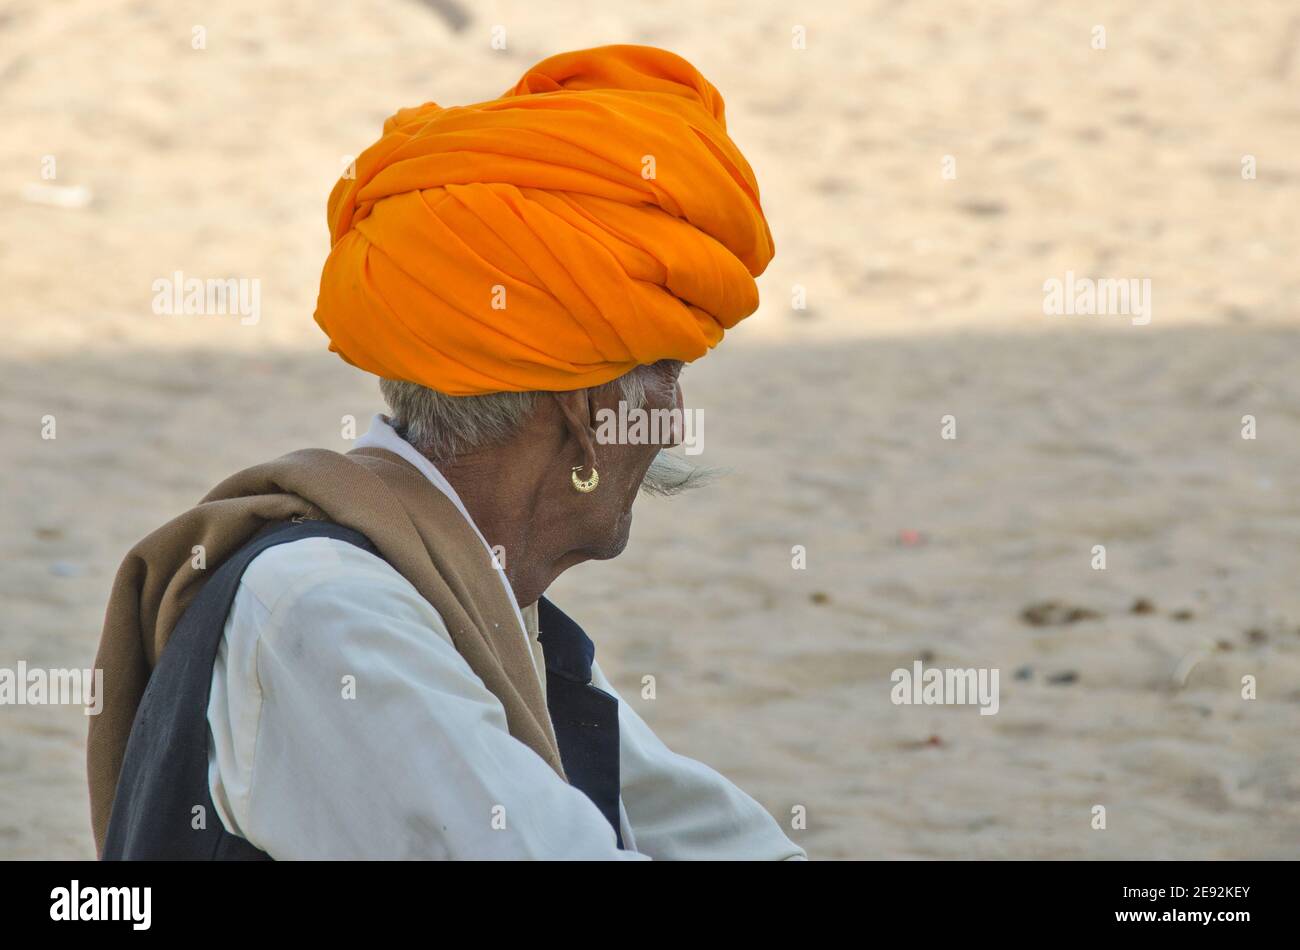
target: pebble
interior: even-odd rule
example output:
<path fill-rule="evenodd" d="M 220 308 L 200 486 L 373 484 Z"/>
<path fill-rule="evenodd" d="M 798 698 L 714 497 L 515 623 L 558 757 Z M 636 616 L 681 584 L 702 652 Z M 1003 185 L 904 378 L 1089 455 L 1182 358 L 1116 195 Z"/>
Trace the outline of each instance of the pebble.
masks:
<path fill-rule="evenodd" d="M 1098 612 L 1088 608 L 1067 606 L 1057 601 L 1045 601 L 1025 607 L 1020 614 L 1022 621 L 1032 626 L 1051 626 L 1071 624 L 1082 620 L 1099 619 L 1102 615 Z"/>

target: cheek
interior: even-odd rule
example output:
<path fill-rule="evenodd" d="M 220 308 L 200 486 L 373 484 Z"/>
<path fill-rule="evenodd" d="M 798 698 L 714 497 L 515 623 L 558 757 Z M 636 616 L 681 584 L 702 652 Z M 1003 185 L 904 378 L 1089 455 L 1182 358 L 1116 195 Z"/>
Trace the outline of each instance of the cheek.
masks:
<path fill-rule="evenodd" d="M 606 502 L 621 511 L 628 509 L 635 498 L 645 474 L 654 458 L 660 450 L 660 446 L 651 444 L 619 445 L 616 454 L 607 459 L 610 472 L 610 491 Z"/>
<path fill-rule="evenodd" d="M 631 476 L 629 483 L 634 488 L 639 487 L 640 483 L 651 463 L 661 449 L 661 445 L 651 443 L 625 446 L 625 457 L 620 460 L 620 467 L 629 472 Z"/>

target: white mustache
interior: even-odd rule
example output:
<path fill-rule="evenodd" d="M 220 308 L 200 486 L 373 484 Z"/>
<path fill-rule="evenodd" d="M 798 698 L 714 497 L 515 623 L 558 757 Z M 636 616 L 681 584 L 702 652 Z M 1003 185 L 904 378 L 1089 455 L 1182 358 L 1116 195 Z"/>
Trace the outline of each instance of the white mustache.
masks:
<path fill-rule="evenodd" d="M 647 495 L 670 496 L 703 486 L 713 481 L 723 473 L 718 469 L 695 465 L 681 457 L 661 449 L 651 463 L 641 483 L 640 490 Z"/>

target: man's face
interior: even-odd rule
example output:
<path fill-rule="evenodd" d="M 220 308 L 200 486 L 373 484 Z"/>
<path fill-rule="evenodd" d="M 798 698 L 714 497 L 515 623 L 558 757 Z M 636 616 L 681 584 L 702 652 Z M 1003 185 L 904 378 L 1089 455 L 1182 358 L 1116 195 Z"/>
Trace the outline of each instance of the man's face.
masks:
<path fill-rule="evenodd" d="M 678 445 L 682 441 L 681 415 L 684 405 L 679 379 L 682 365 L 679 361 L 665 360 L 653 365 L 651 372 L 645 374 L 645 403 L 641 410 L 646 421 L 641 430 L 647 439 L 635 443 L 621 439 L 624 434 L 618 426 L 597 427 L 598 435 L 612 430 L 616 441 L 599 442 L 596 448 L 600 480 L 596 491 L 577 499 L 584 523 L 590 527 L 594 541 L 586 550 L 592 559 L 610 559 L 621 553 L 629 539 L 633 505 L 647 470 L 660 450 Z M 600 419 L 607 416 L 599 410 L 608 410 L 616 422 L 622 414 L 628 417 L 628 433 L 638 412 L 628 405 L 620 412 L 618 387 L 608 387 L 606 400 L 595 406 Z M 678 409 L 670 429 L 666 410 Z"/>

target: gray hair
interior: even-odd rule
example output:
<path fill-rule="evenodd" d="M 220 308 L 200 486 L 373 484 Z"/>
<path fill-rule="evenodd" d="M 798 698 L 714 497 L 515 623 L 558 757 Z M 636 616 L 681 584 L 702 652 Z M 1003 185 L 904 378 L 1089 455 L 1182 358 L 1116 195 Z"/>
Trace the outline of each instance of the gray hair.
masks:
<path fill-rule="evenodd" d="M 399 435 L 434 463 L 452 460 L 462 454 L 504 441 L 516 432 L 536 406 L 538 392 L 506 392 L 467 396 L 451 396 L 412 382 L 380 378 L 380 389 L 391 411 L 390 423 Z M 648 494 L 671 495 L 706 483 L 716 475 L 712 470 L 697 466 L 667 451 L 659 451 L 643 479 L 642 490 Z M 642 408 L 646 402 L 646 389 L 663 370 L 657 363 L 639 366 L 611 382 L 592 387 L 593 394 L 602 395 L 609 387 L 617 387 L 620 398 L 631 409 Z"/>

